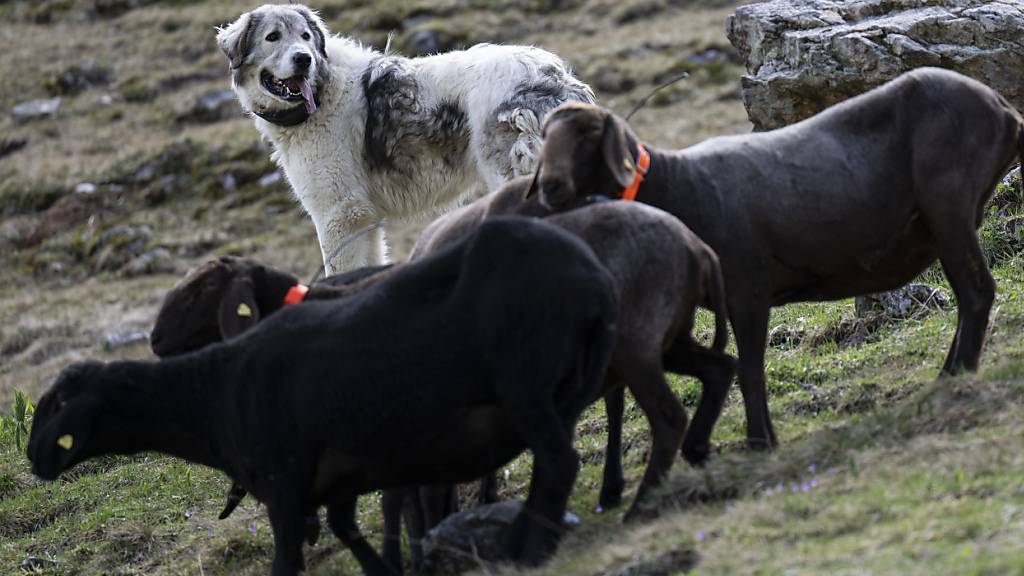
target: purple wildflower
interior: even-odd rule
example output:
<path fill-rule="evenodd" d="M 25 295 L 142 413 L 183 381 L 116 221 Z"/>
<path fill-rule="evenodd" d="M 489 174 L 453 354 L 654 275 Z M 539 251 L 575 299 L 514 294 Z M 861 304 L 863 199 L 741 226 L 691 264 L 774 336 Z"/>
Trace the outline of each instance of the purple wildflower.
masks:
<path fill-rule="evenodd" d="M 816 470 L 816 468 L 814 464 L 810 464 L 809 466 L 808 464 L 807 470 L 808 472 L 813 474 Z"/>
<path fill-rule="evenodd" d="M 249 523 L 247 527 L 248 532 L 253 533 L 257 532 L 256 531 L 256 527 L 254 523 Z"/>
<path fill-rule="evenodd" d="M 192 511 L 187 509 L 183 512 L 184 517 L 186 520 L 190 519 L 192 515 Z"/>
<path fill-rule="evenodd" d="M 818 485 L 818 480 L 815 476 L 813 479 L 812 477 L 811 484 L 810 482 L 811 487 L 817 487 Z"/>
<path fill-rule="evenodd" d="M 699 542 L 703 542 L 705 538 L 705 534 L 704 531 L 698 531 L 696 534 L 696 540 Z"/>

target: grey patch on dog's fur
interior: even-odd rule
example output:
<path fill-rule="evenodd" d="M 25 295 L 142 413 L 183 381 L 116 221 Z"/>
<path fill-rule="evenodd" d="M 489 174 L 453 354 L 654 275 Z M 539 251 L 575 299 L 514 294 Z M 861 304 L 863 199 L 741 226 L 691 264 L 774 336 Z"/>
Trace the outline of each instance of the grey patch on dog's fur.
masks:
<path fill-rule="evenodd" d="M 432 136 L 426 139 L 438 149 L 446 151 L 444 158 L 446 164 L 453 167 L 459 163 L 455 160 L 465 155 L 469 142 L 469 131 L 467 114 L 456 103 L 445 101 L 433 110 L 431 122 L 432 130 L 428 130 L 427 135 Z"/>
<path fill-rule="evenodd" d="M 245 31 L 235 47 L 236 53 L 232 54 L 230 58 L 230 63 L 233 79 L 236 85 L 241 85 L 245 79 L 245 59 L 253 51 L 253 45 L 254 31 L 262 24 L 262 15 L 257 13 L 250 14 L 247 22 Z"/>
<path fill-rule="evenodd" d="M 417 98 L 420 88 L 404 57 L 383 56 L 374 60 L 364 73 L 362 81 L 367 110 L 364 138 L 366 160 L 371 169 L 403 172 L 402 167 L 417 165 L 416 159 L 410 156 L 425 150 L 444 152 L 443 160 L 450 165 L 456 165 L 454 159 L 462 156 L 469 144 L 469 129 L 467 114 L 456 103 L 444 102 L 430 110 L 423 110 Z"/>
<path fill-rule="evenodd" d="M 497 115 L 519 108 L 526 108 L 532 110 L 541 119 L 545 112 L 553 109 L 566 102 L 578 102 L 591 104 L 595 103 L 594 95 L 587 87 L 570 76 L 565 76 L 564 71 L 553 67 L 546 67 L 540 70 L 540 76 L 536 79 L 527 84 L 520 85 L 509 99 L 500 105 L 496 111 Z"/>
<path fill-rule="evenodd" d="M 546 67 L 540 70 L 540 76 L 531 82 L 520 85 L 511 96 L 497 107 L 494 114 L 485 126 L 485 131 L 492 136 L 482 143 L 482 155 L 490 161 L 497 163 L 506 177 L 511 179 L 515 174 L 509 156 L 509 149 L 520 136 L 520 130 L 513 124 L 517 112 L 529 111 L 540 124 L 548 112 L 567 102 L 595 103 L 595 98 L 591 90 L 571 76 L 566 75 L 564 71 L 553 67 Z"/>
<path fill-rule="evenodd" d="M 419 109 L 416 100 L 418 85 L 412 73 L 400 58 L 383 56 L 372 61 L 364 73 L 362 81 L 364 94 L 366 99 L 367 114 L 364 137 L 366 158 L 370 166 L 375 169 L 391 169 L 395 167 L 395 156 L 397 145 L 404 135 L 407 124 L 406 119 L 418 117 Z"/>

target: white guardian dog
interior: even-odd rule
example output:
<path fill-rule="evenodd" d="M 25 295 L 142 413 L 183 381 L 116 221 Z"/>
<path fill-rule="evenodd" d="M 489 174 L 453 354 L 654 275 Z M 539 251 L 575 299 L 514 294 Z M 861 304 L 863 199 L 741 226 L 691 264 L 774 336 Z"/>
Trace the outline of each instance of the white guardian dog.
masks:
<path fill-rule="evenodd" d="M 565 62 L 555 55 L 533 47 L 487 45 L 421 58 L 408 58 L 369 49 L 352 40 L 330 35 L 316 13 L 302 5 L 263 5 L 218 31 L 217 42 L 230 61 L 232 84 L 243 108 L 253 115 L 257 128 L 275 147 L 274 155 L 315 226 L 328 275 L 387 260 L 383 229 L 377 228 L 353 240 L 353 234 L 385 219 L 398 219 L 435 214 L 451 208 L 471 190 L 494 190 L 512 177 L 532 172 L 540 142 L 540 121 L 547 112 L 568 101 L 594 102 L 593 90 L 575 78 Z"/>

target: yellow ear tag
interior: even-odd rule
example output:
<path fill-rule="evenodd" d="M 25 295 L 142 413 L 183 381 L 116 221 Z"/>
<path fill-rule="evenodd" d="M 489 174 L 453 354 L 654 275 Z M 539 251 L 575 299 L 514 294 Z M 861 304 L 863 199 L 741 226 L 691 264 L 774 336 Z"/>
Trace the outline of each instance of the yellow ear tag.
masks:
<path fill-rule="evenodd" d="M 238 307 L 236 312 L 238 316 L 243 317 L 252 317 L 252 310 L 248 305 L 244 303 L 240 303 Z"/>
<path fill-rule="evenodd" d="M 70 450 L 73 445 L 73 438 L 69 433 L 60 437 L 57 441 L 58 445 L 66 450 Z"/>
<path fill-rule="evenodd" d="M 627 156 L 628 157 L 624 157 L 623 162 L 624 166 L 628 172 L 633 172 L 635 169 L 632 159 Z"/>

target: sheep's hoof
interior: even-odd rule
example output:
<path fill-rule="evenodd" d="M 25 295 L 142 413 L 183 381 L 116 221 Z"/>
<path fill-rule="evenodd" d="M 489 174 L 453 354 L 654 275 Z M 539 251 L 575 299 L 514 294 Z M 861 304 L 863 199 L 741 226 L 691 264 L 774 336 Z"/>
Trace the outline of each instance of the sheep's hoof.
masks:
<path fill-rule="evenodd" d="M 311 546 L 315 545 L 319 537 L 321 530 L 320 521 L 317 515 L 307 516 L 305 523 L 305 541 Z"/>
<path fill-rule="evenodd" d="M 706 464 L 712 451 L 711 450 L 710 445 L 704 445 L 702 446 L 684 446 L 681 452 L 682 456 L 688 463 L 694 467 L 701 468 Z"/>
<path fill-rule="evenodd" d="M 619 487 L 607 488 L 603 489 L 600 495 L 598 504 L 595 509 L 595 512 L 598 513 L 618 507 L 621 503 L 622 499 L 622 492 L 623 488 L 620 485 Z"/>

